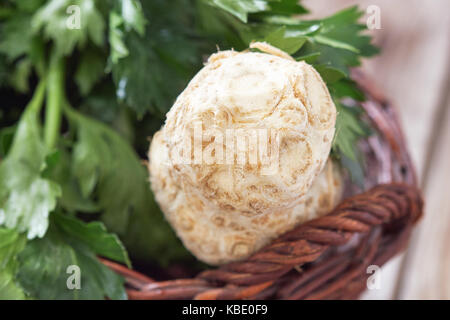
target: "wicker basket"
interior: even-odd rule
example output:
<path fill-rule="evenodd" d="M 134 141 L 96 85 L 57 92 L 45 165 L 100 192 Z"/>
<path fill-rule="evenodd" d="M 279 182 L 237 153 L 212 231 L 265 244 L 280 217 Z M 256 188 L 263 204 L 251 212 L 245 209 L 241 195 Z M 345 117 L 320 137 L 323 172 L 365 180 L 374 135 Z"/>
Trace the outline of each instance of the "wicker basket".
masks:
<path fill-rule="evenodd" d="M 305 223 L 286 233 L 244 261 L 235 262 L 202 272 L 192 279 L 178 279 L 167 281 L 156 281 L 123 266 L 106 260 L 101 260 L 109 267 L 125 277 L 129 299 L 357 299 L 366 287 L 367 267 L 371 265 L 380 266 L 406 247 L 413 226 L 422 215 L 423 203 L 421 194 L 417 187 L 415 172 L 406 148 L 405 141 L 396 114 L 384 97 L 361 73 L 354 71 L 352 75 L 368 98 L 363 106 L 377 133 L 369 138 L 362 146 L 370 169 L 367 173 L 365 192 L 361 193 L 354 187 L 350 187 L 349 196 L 331 212 L 325 216 Z"/>

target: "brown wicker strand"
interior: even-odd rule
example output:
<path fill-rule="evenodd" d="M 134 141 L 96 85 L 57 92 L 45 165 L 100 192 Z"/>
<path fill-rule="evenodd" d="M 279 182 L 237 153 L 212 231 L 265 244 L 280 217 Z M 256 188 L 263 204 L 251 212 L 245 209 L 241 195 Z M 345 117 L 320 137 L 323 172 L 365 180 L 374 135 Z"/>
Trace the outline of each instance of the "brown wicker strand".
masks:
<path fill-rule="evenodd" d="M 394 224 L 401 221 L 405 223 L 416 221 L 421 214 L 423 205 L 420 193 L 416 188 L 403 184 L 379 185 L 365 193 L 348 198 L 327 216 L 301 225 L 277 239 L 245 261 L 232 263 L 213 270 L 204 271 L 198 275 L 196 279 L 187 279 L 158 282 L 150 282 L 138 290 L 129 290 L 130 297 L 137 299 L 250 299 L 274 285 L 279 286 L 278 298 L 306 298 L 311 299 L 324 298 L 341 289 L 354 279 L 357 279 L 374 260 L 379 250 L 382 224 Z M 337 252 L 331 255 L 333 260 L 324 259 L 298 278 L 296 283 L 283 288 L 276 281 L 292 270 L 317 260 L 328 251 L 343 244 L 343 238 L 347 244 L 354 236 L 362 236 L 364 241 L 360 240 L 356 248 L 344 254 Z M 356 212 L 376 218 L 377 219 L 361 219 Z M 359 204 L 364 204 L 364 211 L 360 211 Z M 317 235 L 325 230 L 323 239 Z M 311 279 L 301 279 L 310 273 Z M 320 276 L 314 277 L 314 269 Z M 321 267 L 323 272 L 317 272 Z"/>

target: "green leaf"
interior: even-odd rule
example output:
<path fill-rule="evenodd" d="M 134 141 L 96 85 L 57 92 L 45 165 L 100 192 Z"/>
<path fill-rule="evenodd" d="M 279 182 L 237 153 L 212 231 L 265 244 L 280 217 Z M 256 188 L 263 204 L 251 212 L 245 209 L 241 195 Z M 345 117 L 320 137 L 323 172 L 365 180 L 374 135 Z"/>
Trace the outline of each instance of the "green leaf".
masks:
<path fill-rule="evenodd" d="M 20 11 L 30 13 L 28 12 L 33 12 L 37 10 L 38 8 L 44 4 L 46 0 L 31 0 L 25 1 L 17 0 L 13 0 L 9 2 L 13 2 L 16 8 Z"/>
<path fill-rule="evenodd" d="M 113 64 L 115 64 L 121 59 L 128 56 L 129 52 L 124 42 L 124 33 L 123 29 L 124 19 L 119 14 L 115 12 L 111 12 L 109 16 L 109 42 L 111 49 L 110 57 Z"/>
<path fill-rule="evenodd" d="M 286 6 L 293 3 L 289 0 L 281 0 L 277 2 L 270 2 L 267 10 L 261 13 L 247 13 L 247 22 L 224 16 L 221 11 L 226 11 L 224 8 L 216 5 L 217 9 L 204 12 L 200 15 L 200 19 L 208 19 L 209 23 L 200 23 L 206 30 L 212 25 L 211 21 L 217 20 L 221 22 L 221 27 L 214 27 L 215 35 L 223 38 L 228 45 L 233 46 L 237 49 L 244 49 L 251 41 L 266 38 L 271 34 L 273 39 L 271 43 L 278 47 L 287 48 L 290 54 L 294 54 L 301 59 L 312 58 L 312 62 L 318 65 L 323 65 L 344 72 L 347 77 L 349 68 L 360 64 L 360 58 L 377 54 L 378 50 L 371 43 L 371 37 L 361 34 L 365 29 L 364 25 L 358 23 L 358 19 L 362 16 L 363 12 L 356 7 L 348 8 L 321 20 L 304 20 L 297 18 L 293 12 L 281 15 L 276 11 L 276 6 Z M 296 44 L 302 37 L 306 37 L 306 41 L 295 51 Z M 235 43 L 243 42 L 242 46 L 236 47 Z M 280 28 L 285 28 L 285 32 L 282 36 Z M 202 7 L 203 11 L 208 10 Z M 276 43 L 277 39 L 281 43 Z"/>
<path fill-rule="evenodd" d="M 319 52 L 320 54 L 316 62 L 325 65 L 338 69 L 344 72 L 348 75 L 348 68 L 360 65 L 360 61 L 362 57 L 368 57 L 378 53 L 378 49 L 371 44 L 371 37 L 361 34 L 365 29 L 364 25 L 357 23 L 364 13 L 355 6 L 341 11 L 329 17 L 318 21 L 321 25 L 319 32 L 313 35 L 308 43 L 299 51 L 303 55 Z"/>
<path fill-rule="evenodd" d="M 347 50 L 355 53 L 359 53 L 358 49 L 342 41 L 337 40 L 320 35 L 317 35 L 313 37 L 315 41 L 322 44 L 339 49 Z"/>
<path fill-rule="evenodd" d="M 110 259 L 127 264 L 128 267 L 131 267 L 131 262 L 125 249 L 118 237 L 114 234 L 108 233 L 103 223 L 97 221 L 88 223 L 85 223 L 78 219 L 65 215 L 55 213 L 54 218 L 59 227 L 67 234 L 71 236 L 75 239 L 83 243 L 97 254 Z"/>
<path fill-rule="evenodd" d="M 111 48 L 110 58 L 112 63 L 115 64 L 121 59 L 128 56 L 129 52 L 125 43 L 125 39 L 128 33 L 129 33 L 133 30 L 141 36 L 144 36 L 145 31 L 146 21 L 140 1 L 136 0 L 123 0 L 121 2 L 120 9 L 115 11 L 111 11 L 109 17 L 109 41 Z"/>
<path fill-rule="evenodd" d="M 252 13 L 265 11 L 269 9 L 268 0 L 242 0 L 238 1 L 234 0 L 206 0 L 209 4 L 217 7 L 226 11 L 235 16 L 243 22 L 246 23 L 248 19 L 248 14 Z"/>
<path fill-rule="evenodd" d="M 296 60 L 299 61 L 305 61 L 306 63 L 313 64 L 317 59 L 320 55 L 320 53 L 318 52 L 314 53 L 313 53 L 305 55 L 295 57 Z"/>
<path fill-rule="evenodd" d="M 154 197 L 150 190 L 147 171 L 128 143 L 118 134 L 104 124 L 87 117 L 68 108 L 67 114 L 76 127 L 78 139 L 74 147 L 73 164 L 73 174 L 84 189 L 85 196 L 92 194 L 98 200 L 98 204 L 102 211 L 101 218 L 109 230 L 118 234 L 130 252 L 132 256 L 145 259 L 150 257 L 164 263 L 170 260 L 189 256 L 167 223 L 155 202 Z"/>
<path fill-rule="evenodd" d="M 280 0 L 278 1 L 274 1 L 270 3 L 270 13 L 275 14 L 283 15 L 287 15 L 289 16 L 294 15 L 305 14 L 309 12 L 307 9 L 300 5 L 300 1 L 298 0 Z"/>
<path fill-rule="evenodd" d="M 286 27 L 284 26 L 269 34 L 264 40 L 270 44 L 284 51 L 289 54 L 292 54 L 298 51 L 308 39 L 304 36 L 290 37 L 286 33 Z"/>
<path fill-rule="evenodd" d="M 31 60 L 27 58 L 24 58 L 17 62 L 16 67 L 14 71 L 11 76 L 10 81 L 11 85 L 19 92 L 22 93 L 26 93 L 29 89 L 29 84 L 28 84 L 32 66 Z"/>
<path fill-rule="evenodd" d="M 43 176 L 52 180 L 59 184 L 63 193 L 59 199 L 58 204 L 68 212 L 73 213 L 79 212 L 86 213 L 97 213 L 101 208 L 95 203 L 93 199 L 83 197 L 78 182 L 75 177 L 72 176 L 71 163 L 71 154 L 69 154 L 68 150 L 61 148 L 58 152 L 57 162 L 52 156 L 52 164 L 49 164 L 49 157 L 47 157 L 47 167 L 43 173 Z M 62 145 L 69 142 L 65 140 L 62 140 Z"/>
<path fill-rule="evenodd" d="M 142 137 L 137 131 L 136 123 L 133 123 L 135 114 L 128 109 L 118 103 L 114 83 L 110 81 L 100 83 L 90 95 L 84 99 L 82 104 L 79 110 L 86 115 L 94 118 L 108 125 L 116 131 L 127 140 L 131 145 L 135 140 L 136 136 Z M 148 141 L 145 138 L 145 153 L 147 150 L 147 145 Z M 159 128 L 161 124 L 159 119 L 155 119 Z M 138 124 L 143 123 L 140 120 Z"/>
<path fill-rule="evenodd" d="M 363 186 L 363 174 L 364 170 L 362 169 L 363 161 L 362 156 L 357 148 L 357 144 L 359 140 L 368 137 L 371 133 L 369 126 L 362 121 L 361 116 L 364 113 L 360 107 L 349 107 L 340 103 L 336 103 L 338 114 L 336 122 L 336 132 L 332 147 L 332 156 L 341 162 L 342 166 L 348 170 L 353 181 Z"/>
<path fill-rule="evenodd" d="M 341 154 L 339 158 L 342 167 L 347 170 L 350 176 L 351 181 L 361 188 L 364 188 L 364 180 L 365 178 L 363 165 L 364 165 L 362 157 L 362 155 L 358 154 L 358 158 L 359 159 L 355 160 L 349 158 L 343 154 Z"/>
<path fill-rule="evenodd" d="M 123 278 L 116 274 L 100 262 L 91 248 L 85 242 L 65 231 L 66 227 L 62 228 L 59 221 L 52 221 L 49 229 L 44 238 L 31 240 L 19 255 L 20 268 L 17 274 L 17 279 L 28 295 L 35 298 L 51 300 L 58 299 L 103 299 L 107 297 L 111 299 L 126 299 L 126 295 Z M 71 273 L 67 271 L 69 266 L 79 266 L 81 276 L 80 289 L 69 289 L 67 283 Z"/>
<path fill-rule="evenodd" d="M 76 47 L 83 48 L 89 39 L 97 46 L 102 46 L 104 42 L 104 38 L 105 22 L 102 15 L 97 8 L 94 0 L 50 0 L 34 14 L 32 21 L 32 29 L 36 34 L 42 30 L 45 38 L 54 41 L 56 55 L 69 55 Z M 69 7 L 75 10 L 69 12 Z"/>
<path fill-rule="evenodd" d="M 201 56 L 198 41 L 195 37 L 193 15 L 189 0 L 173 0 L 172 2 L 162 1 L 147 1 L 142 3 L 147 19 L 152 22 L 147 25 L 144 39 L 136 32 L 127 32 L 124 27 L 115 28 L 110 36 L 110 42 L 113 49 L 111 53 L 113 79 L 116 85 L 118 98 L 120 102 L 130 107 L 142 117 L 147 111 L 162 119 L 173 103 L 178 95 L 201 66 Z M 114 19 L 124 21 L 120 15 L 113 14 Z M 216 45 L 212 43 L 212 48 Z M 118 49 L 114 49 L 115 45 Z"/>
<path fill-rule="evenodd" d="M 47 151 L 41 138 L 41 134 L 38 122 L 38 112 L 34 109 L 28 108 L 22 116 L 7 157 L 0 164 L 0 225 L 16 229 L 20 232 L 27 232 L 27 238 L 42 237 L 48 228 L 48 215 L 56 207 L 56 200 L 61 194 L 60 187 L 55 182 L 42 178 L 41 174 L 46 164 Z"/>
<path fill-rule="evenodd" d="M 93 87 L 105 74 L 106 63 L 105 58 L 102 53 L 95 49 L 91 49 L 82 52 L 77 70 L 75 74 L 75 81 L 79 88 L 82 95 L 84 96 L 88 95 Z"/>
<path fill-rule="evenodd" d="M 333 147 L 352 160 L 357 160 L 354 150 L 354 145 L 360 138 L 367 137 L 371 134 L 371 130 L 359 118 L 362 112 L 361 108 L 355 107 L 349 107 L 337 102 L 336 106 L 338 113 L 338 117 L 336 129 L 336 136 L 334 142 Z"/>
<path fill-rule="evenodd" d="M 140 1 L 136 0 L 122 0 L 121 15 L 123 19 L 125 25 L 128 30 L 133 29 L 142 36 L 144 35 L 145 31 L 146 20 L 144 15 Z"/>
<path fill-rule="evenodd" d="M 21 287 L 16 282 L 15 276 L 18 266 L 16 255 L 23 250 L 27 239 L 23 236 L 18 234 L 15 230 L 3 228 L 0 227 L 0 300 L 25 299 L 25 295 Z"/>
<path fill-rule="evenodd" d="M 329 87 L 330 91 L 335 98 L 347 98 L 345 97 L 351 98 L 357 101 L 364 101 L 365 97 L 363 93 L 359 90 L 356 84 L 353 80 L 346 78 L 329 84 Z"/>
<path fill-rule="evenodd" d="M 0 52 L 5 54 L 8 58 L 11 61 L 29 52 L 31 44 L 32 32 L 30 22 L 30 15 L 19 12 L 15 13 L 13 17 L 5 21 L 0 30 Z"/>
<path fill-rule="evenodd" d="M 8 126 L 10 127 L 5 127 L 1 129 L 0 130 L 0 159 L 3 159 L 7 155 L 12 144 L 13 140 L 16 130 L 16 126 Z"/>
<path fill-rule="evenodd" d="M 335 68 L 324 65 L 315 65 L 315 69 L 319 72 L 322 78 L 329 86 L 332 84 L 337 82 L 342 79 L 346 78 L 346 74 L 340 70 Z"/>

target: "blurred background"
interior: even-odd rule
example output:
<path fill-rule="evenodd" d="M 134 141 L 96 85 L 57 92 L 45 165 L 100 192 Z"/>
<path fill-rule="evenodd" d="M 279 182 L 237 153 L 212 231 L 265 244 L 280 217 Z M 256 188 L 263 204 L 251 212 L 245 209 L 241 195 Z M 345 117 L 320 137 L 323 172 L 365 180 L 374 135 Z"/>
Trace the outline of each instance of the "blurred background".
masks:
<path fill-rule="evenodd" d="M 314 16 L 324 16 L 351 5 L 357 4 L 364 10 L 373 4 L 380 8 L 381 29 L 371 30 L 376 42 L 382 49 L 382 54 L 363 63 L 363 69 L 378 85 L 395 105 L 399 113 L 426 200 L 426 209 L 424 218 L 416 229 L 407 252 L 390 261 L 383 267 L 381 275 L 381 289 L 368 291 L 363 297 L 367 299 L 450 299 L 450 109 L 450 80 L 449 76 L 450 62 L 450 0 L 432 0 L 428 1 L 412 0 L 365 0 L 361 1 L 341 0 L 304 0 L 303 3 L 314 12 Z"/>

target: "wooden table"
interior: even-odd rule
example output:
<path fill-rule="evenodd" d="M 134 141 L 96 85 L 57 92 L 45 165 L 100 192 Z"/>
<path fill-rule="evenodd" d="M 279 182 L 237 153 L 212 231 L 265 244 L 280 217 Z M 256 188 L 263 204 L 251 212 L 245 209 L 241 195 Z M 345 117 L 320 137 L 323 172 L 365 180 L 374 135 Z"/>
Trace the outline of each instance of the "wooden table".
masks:
<path fill-rule="evenodd" d="M 365 0 L 361 1 L 341 0 L 306 0 L 301 2 L 313 12 L 313 16 L 324 16 L 351 5 L 358 4 L 363 11 L 370 5 L 377 5 L 381 11 L 381 29 L 369 32 L 375 37 L 375 41 L 383 50 L 381 55 L 364 63 L 363 68 L 386 93 L 396 106 L 399 112 L 413 159 L 416 165 L 421 185 L 424 191 L 426 202 L 425 216 L 414 232 L 411 243 L 407 252 L 393 259 L 381 269 L 381 289 L 367 291 L 362 298 L 369 299 L 450 299 L 450 93 L 450 79 L 449 75 L 450 61 L 450 0 Z"/>

